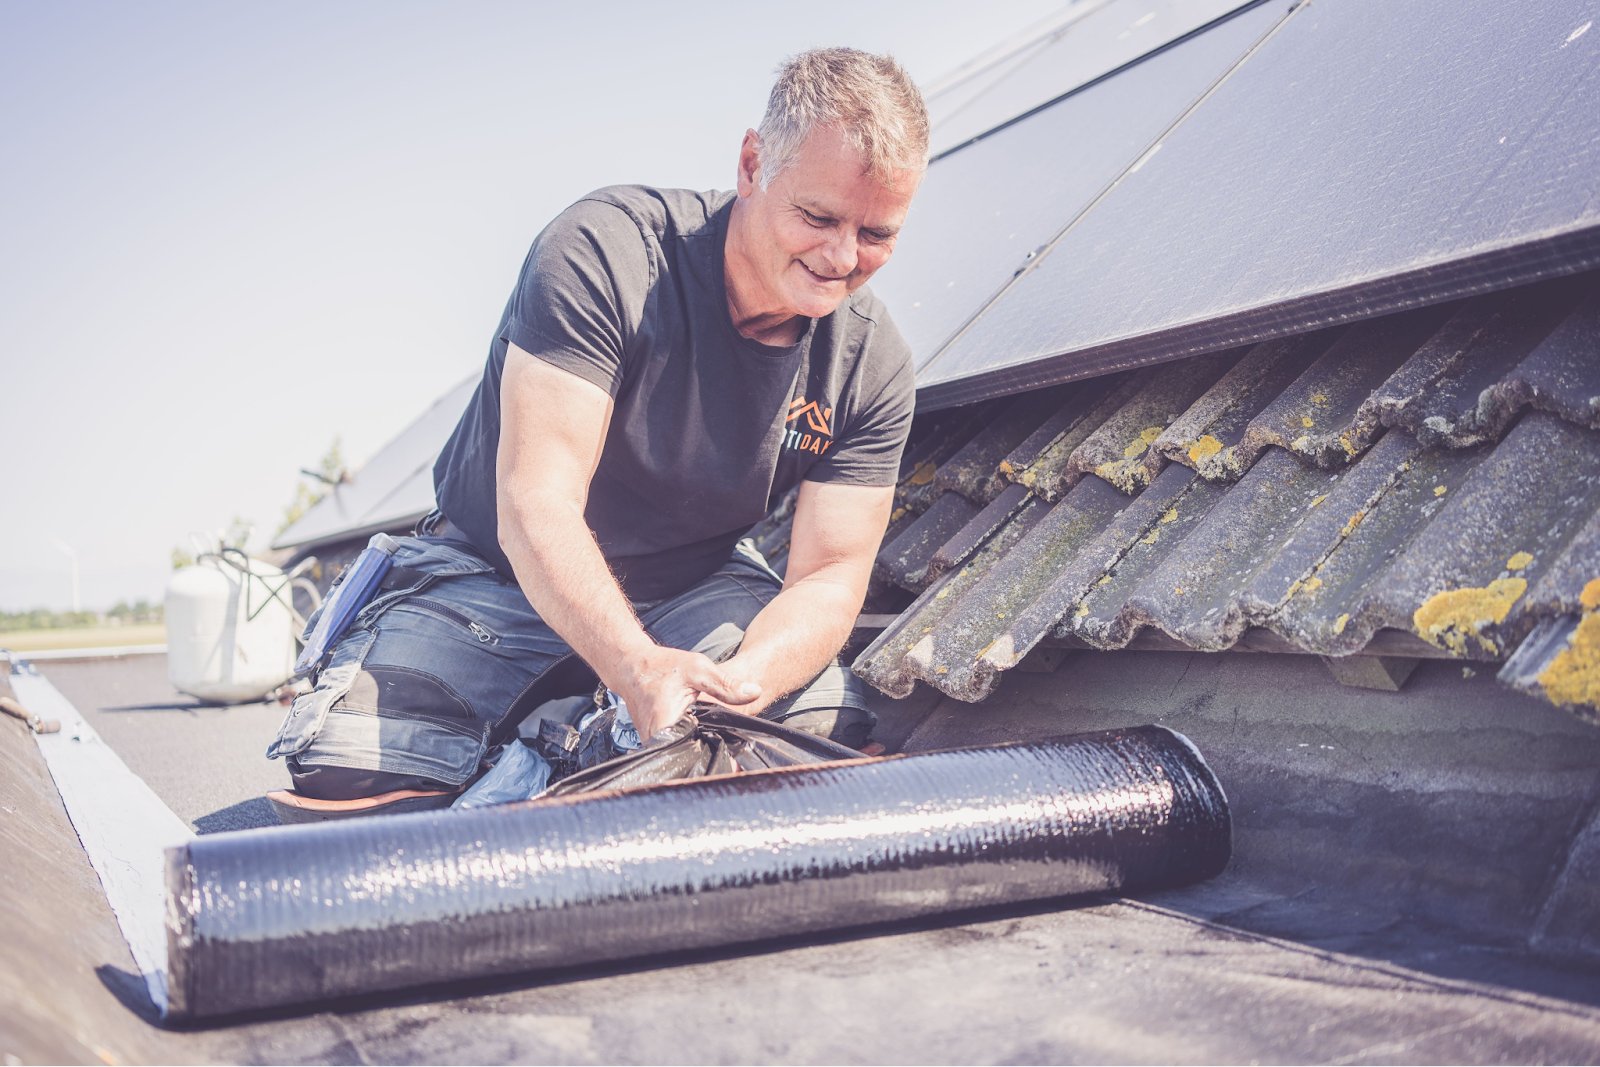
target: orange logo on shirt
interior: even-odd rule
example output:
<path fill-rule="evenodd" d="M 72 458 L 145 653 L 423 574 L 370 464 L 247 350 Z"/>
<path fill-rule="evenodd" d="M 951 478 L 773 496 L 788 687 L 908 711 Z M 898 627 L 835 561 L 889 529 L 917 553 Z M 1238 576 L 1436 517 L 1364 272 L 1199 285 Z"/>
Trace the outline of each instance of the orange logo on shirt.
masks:
<path fill-rule="evenodd" d="M 833 442 L 830 422 L 833 412 L 831 407 L 823 407 L 815 401 L 808 402 L 803 396 L 792 401 L 785 421 L 790 427 L 786 432 L 783 446 L 822 455 Z M 805 421 L 800 425 L 814 432 L 808 433 L 794 425 L 803 415 Z"/>

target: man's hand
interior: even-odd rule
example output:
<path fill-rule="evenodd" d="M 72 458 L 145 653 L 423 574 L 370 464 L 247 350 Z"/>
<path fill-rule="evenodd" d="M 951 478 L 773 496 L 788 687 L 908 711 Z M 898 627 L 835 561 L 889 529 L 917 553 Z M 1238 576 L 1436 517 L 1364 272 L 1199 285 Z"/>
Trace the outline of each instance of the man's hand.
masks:
<path fill-rule="evenodd" d="M 660 730 L 681 718 L 696 700 L 709 700 L 738 709 L 761 697 L 761 686 L 753 682 L 737 680 L 713 661 L 700 653 L 652 645 L 641 653 L 631 665 L 628 681 L 612 689 L 626 702 L 630 716 L 642 740 L 646 740 Z"/>

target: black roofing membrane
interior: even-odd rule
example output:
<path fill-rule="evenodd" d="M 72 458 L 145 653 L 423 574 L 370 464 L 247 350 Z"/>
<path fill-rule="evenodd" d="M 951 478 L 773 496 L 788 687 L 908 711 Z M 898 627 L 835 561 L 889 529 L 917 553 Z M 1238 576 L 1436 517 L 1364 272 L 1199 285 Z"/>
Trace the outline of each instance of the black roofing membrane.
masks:
<path fill-rule="evenodd" d="M 1174 888 L 1219 875 L 1231 855 L 1231 825 L 1224 791 L 1192 743 L 1165 727 L 1145 726 L 1043 742 L 955 750 L 727 775 L 471 810 L 321 823 L 199 838 L 168 853 L 170 1014 L 179 1019 L 213 1016 L 438 982 L 618 959 L 1078 894 Z"/>

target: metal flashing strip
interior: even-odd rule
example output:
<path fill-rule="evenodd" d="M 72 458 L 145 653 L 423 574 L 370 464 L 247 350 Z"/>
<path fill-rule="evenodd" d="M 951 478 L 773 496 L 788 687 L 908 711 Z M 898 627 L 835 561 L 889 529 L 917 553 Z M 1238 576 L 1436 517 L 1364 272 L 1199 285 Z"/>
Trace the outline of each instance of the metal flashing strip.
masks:
<path fill-rule="evenodd" d="M 167 644 L 162 644 L 50 649 L 24 652 L 0 648 L 0 655 L 8 656 L 14 660 L 36 660 L 40 661 L 118 658 L 132 655 L 163 654 L 167 652 Z"/>
<path fill-rule="evenodd" d="M 185 844 L 196 836 L 97 734 L 75 707 L 25 660 L 14 660 L 9 681 L 20 702 L 43 718 L 60 720 L 60 733 L 34 735 L 73 826 L 97 875 L 156 1008 L 165 1016 L 168 1007 L 165 863 L 165 849 Z"/>

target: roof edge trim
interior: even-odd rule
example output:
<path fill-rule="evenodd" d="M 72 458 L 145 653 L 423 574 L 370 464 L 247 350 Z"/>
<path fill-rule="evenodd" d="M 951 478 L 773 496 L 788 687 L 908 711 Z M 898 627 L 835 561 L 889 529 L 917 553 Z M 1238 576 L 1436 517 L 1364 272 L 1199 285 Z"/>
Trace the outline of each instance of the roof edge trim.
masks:
<path fill-rule="evenodd" d="M 1395 312 L 1487 293 L 1600 267 L 1600 224 L 1534 241 L 1491 249 L 1475 255 L 1431 264 L 1409 271 L 1198 322 L 1035 359 L 964 378 L 918 387 L 916 398 L 917 411 L 928 412 L 1010 394 L 1357 321 Z"/>

